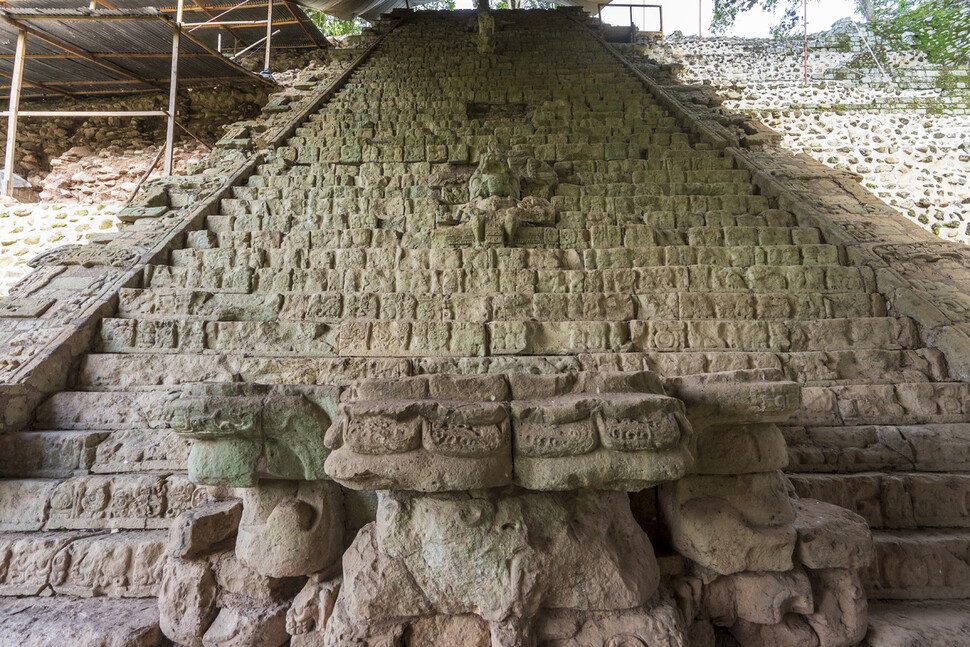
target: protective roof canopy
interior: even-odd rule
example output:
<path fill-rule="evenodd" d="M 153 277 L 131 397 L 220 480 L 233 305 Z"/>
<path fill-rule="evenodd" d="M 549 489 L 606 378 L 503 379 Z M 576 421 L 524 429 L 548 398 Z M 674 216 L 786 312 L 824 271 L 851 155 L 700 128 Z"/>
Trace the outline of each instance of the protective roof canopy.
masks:
<path fill-rule="evenodd" d="M 297 3 L 306 7 L 332 15 L 343 20 L 349 20 L 359 17 L 372 21 L 383 14 L 388 13 L 397 8 L 409 7 L 417 8 L 434 0 L 358 0 L 293 0 Z M 599 3 L 595 0 L 558 0 L 560 4 L 571 6 L 578 6 L 592 14 L 597 12 L 600 5 L 610 4 L 608 0 L 604 0 Z"/>
<path fill-rule="evenodd" d="M 325 37 L 298 5 L 282 0 L 273 0 L 273 14 L 274 32 L 278 31 L 273 40 L 273 49 L 325 48 L 331 46 Z M 267 0 L 184 0 L 183 23 L 200 23 L 212 20 L 240 22 L 264 21 L 267 16 Z M 241 49 L 265 37 L 265 25 L 207 25 L 191 29 L 192 36 L 213 49 L 217 49 L 220 33 L 223 49 Z M 177 13 L 177 0 L 97 0 L 98 7 L 112 9 L 157 9 L 174 20 Z M 20 8 L 69 9 L 88 8 L 88 0 L 7 0 L 3 3 L 7 9 L 16 10 Z"/>
<path fill-rule="evenodd" d="M 158 10 L 17 9 L 0 9 L 0 96 L 9 95 L 19 29 L 28 31 L 22 98 L 52 95 L 75 96 L 140 91 L 168 91 L 174 23 Z M 186 86 L 205 85 L 227 81 L 267 82 L 227 59 L 189 35 L 182 38 L 179 83 Z"/>
<path fill-rule="evenodd" d="M 79 0 L 12 0 L 0 9 L 0 97 L 9 96 L 18 32 L 23 27 L 28 33 L 22 97 L 28 98 L 167 91 L 171 72 L 172 37 L 177 7 L 174 0 L 163 0 L 167 5 L 159 8 L 145 6 L 157 0 L 98 0 L 101 5 L 111 4 L 113 8 L 92 10 L 78 7 Z M 257 43 L 244 56 L 262 57 L 264 50 L 259 41 L 265 37 L 268 0 L 238 0 L 231 2 L 204 0 L 185 0 L 179 69 L 179 87 L 206 86 L 232 82 L 272 84 L 226 57 Z M 329 43 L 301 9 L 282 0 L 273 0 L 273 50 L 329 47 Z"/>

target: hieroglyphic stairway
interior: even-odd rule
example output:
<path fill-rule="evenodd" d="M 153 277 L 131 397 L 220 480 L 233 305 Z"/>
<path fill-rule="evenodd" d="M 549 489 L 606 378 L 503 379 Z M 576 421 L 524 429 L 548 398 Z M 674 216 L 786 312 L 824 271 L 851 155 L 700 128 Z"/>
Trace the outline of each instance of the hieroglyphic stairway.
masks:
<path fill-rule="evenodd" d="M 193 209 L 174 184 L 161 204 L 137 207 L 128 239 L 52 254 L 7 303 L 6 348 L 30 349 L 27 321 L 42 329 L 80 279 L 113 269 L 89 346 L 79 344 L 77 373 L 0 435 L 0 644 L 47 644 L 73 630 L 78 644 L 154 645 L 164 633 L 179 644 L 226 645 L 713 645 L 715 627 L 746 645 L 850 646 L 867 632 L 866 600 L 959 600 L 970 595 L 970 534 L 966 507 L 970 461 L 967 253 L 909 225 L 841 175 L 741 136 L 618 60 L 571 11 L 409 13 L 335 89 L 305 104 L 305 119 L 289 131 L 252 123 L 223 143 L 250 171 L 220 176 L 228 186 L 174 229 L 152 255 L 118 250 L 155 248 L 153 223 Z M 877 646 L 901 604 L 879 602 L 870 639 Z"/>

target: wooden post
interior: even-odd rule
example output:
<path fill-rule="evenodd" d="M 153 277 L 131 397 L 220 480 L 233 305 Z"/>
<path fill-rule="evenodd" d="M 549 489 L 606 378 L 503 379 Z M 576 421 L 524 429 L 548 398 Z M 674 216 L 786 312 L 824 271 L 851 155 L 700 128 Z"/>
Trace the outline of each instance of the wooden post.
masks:
<path fill-rule="evenodd" d="M 26 31 L 19 29 L 9 97 L 9 113 L 7 119 L 7 126 L 5 156 L 3 176 L 0 191 L 3 195 L 12 196 L 14 189 L 14 166 L 20 97 L 23 80 L 24 65 L 27 35 Z"/>
<path fill-rule="evenodd" d="M 175 120 L 177 105 L 177 93 L 180 43 L 181 27 L 183 19 L 184 0 L 178 0 L 176 21 L 173 36 L 169 93 L 169 101 L 165 148 L 165 159 L 163 169 L 163 175 L 171 175 L 174 167 L 174 140 L 176 124 Z"/>
<path fill-rule="evenodd" d="M 267 18 L 265 47 L 264 70 L 264 74 L 269 74 L 270 67 L 271 47 L 273 20 L 273 6 L 274 0 L 268 0 Z"/>
<path fill-rule="evenodd" d="M 803 10 L 804 14 L 803 18 L 804 26 L 804 82 L 806 86 L 809 84 L 808 73 L 808 57 L 807 34 L 807 0 L 803 0 Z"/>

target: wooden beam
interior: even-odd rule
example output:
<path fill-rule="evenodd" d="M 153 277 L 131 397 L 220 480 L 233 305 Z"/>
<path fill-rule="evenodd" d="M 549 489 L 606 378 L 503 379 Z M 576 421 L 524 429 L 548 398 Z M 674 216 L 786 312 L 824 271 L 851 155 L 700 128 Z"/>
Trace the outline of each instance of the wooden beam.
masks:
<path fill-rule="evenodd" d="M 145 83 L 164 91 L 164 87 L 129 71 L 115 64 L 97 57 L 86 51 L 68 44 L 35 29 L 26 26 L 11 17 L 4 11 L 0 9 L 0 21 L 10 25 L 25 32 L 29 35 L 76 55 L 90 62 L 108 69 L 128 78 Z"/>
<path fill-rule="evenodd" d="M 59 14 L 55 13 L 45 14 L 19 13 L 15 10 L 3 10 L 7 17 L 12 20 L 36 22 L 40 21 L 61 22 L 144 22 L 158 19 L 158 15 L 154 13 L 140 14 L 116 14 L 108 15 L 95 13 L 87 14 Z M 31 29 L 25 26 L 26 29 Z"/>
<path fill-rule="evenodd" d="M 34 82 L 25 79 L 21 82 L 25 85 L 38 88 L 69 98 L 77 98 L 76 94 L 67 91 L 52 87 L 44 83 Z M 0 77 L 12 79 L 12 75 L 6 73 L 0 70 Z M 24 57 L 29 59 L 31 57 Z"/>
<path fill-rule="evenodd" d="M 218 28 L 222 28 L 222 25 L 235 25 L 240 28 L 249 29 L 263 26 L 266 20 L 255 20 L 253 21 L 227 21 L 219 23 L 214 22 L 208 23 L 193 23 L 192 30 Z M 281 20 L 277 19 L 273 26 L 289 25 L 300 24 L 295 20 L 287 19 Z"/>
<path fill-rule="evenodd" d="M 266 34 L 265 41 L 264 72 L 267 76 L 270 72 L 270 65 L 273 29 L 273 12 L 274 0 L 270 0 L 267 4 Z"/>
<path fill-rule="evenodd" d="M 193 0 L 194 4 L 211 19 L 215 19 L 217 15 L 210 10 L 199 0 Z M 244 44 L 248 44 L 246 40 L 239 36 L 237 32 L 230 27 L 226 26 L 225 31 L 228 33 L 236 40 Z"/>
<path fill-rule="evenodd" d="M 174 146 L 174 139 L 176 120 L 179 60 L 180 41 L 182 30 L 184 0 L 179 0 L 173 32 L 169 93 L 169 104 L 166 133 L 163 175 L 171 175 L 173 170 Z"/>
<path fill-rule="evenodd" d="M 18 33 L 16 48 L 16 57 L 13 71 L 7 119 L 6 143 L 3 176 L 0 182 L 0 191 L 3 195 L 12 196 L 14 187 L 14 169 L 20 94 L 23 80 L 24 60 L 26 50 L 27 32 L 21 29 Z"/>
<path fill-rule="evenodd" d="M 238 76 L 204 77 L 180 78 L 180 83 L 183 87 L 187 84 L 206 84 L 210 85 L 221 82 L 238 83 L 246 81 L 254 83 L 258 81 L 268 83 L 256 75 L 248 74 L 244 77 Z M 55 91 L 54 86 L 63 86 L 73 88 L 78 88 L 78 93 L 89 94 L 88 90 L 80 90 L 80 86 L 121 86 L 141 84 L 141 82 L 126 80 L 105 80 L 101 81 L 60 81 L 47 84 L 49 90 Z M 159 90 L 146 88 L 137 90 L 125 88 L 126 93 L 134 91 L 145 93 L 157 93 Z M 10 86 L 0 85 L 0 92 Z M 117 92 L 117 90 L 112 90 L 104 92 Z M 71 97 L 77 99 L 77 93 Z M 28 85 L 26 79 L 23 84 Z"/>
<path fill-rule="evenodd" d="M 159 58 L 168 59 L 170 56 L 170 52 L 159 53 L 149 52 L 128 52 L 124 53 L 98 52 L 92 52 L 93 55 L 102 58 L 120 58 L 124 59 L 131 58 Z M 48 54 L 26 54 L 25 60 L 45 60 L 76 59 L 77 55 L 69 53 L 52 53 Z M 208 52 L 182 52 L 182 58 L 207 58 L 211 56 Z M 0 60 L 12 60 L 16 57 L 12 54 L 0 54 Z"/>
<path fill-rule="evenodd" d="M 183 27 L 195 29 L 204 27 L 208 28 L 219 27 L 224 27 L 233 25 L 240 26 L 248 26 L 252 27 L 265 25 L 266 21 L 264 20 L 240 20 L 238 21 L 210 21 L 198 23 L 184 23 Z"/>
<path fill-rule="evenodd" d="M 284 5 L 288 11 L 299 24 L 301 28 L 311 41 L 313 41 L 319 49 L 329 48 L 330 46 L 328 41 L 326 45 L 320 42 L 318 35 L 305 24 L 305 20 L 310 20 L 306 16 L 306 14 L 301 12 L 303 19 L 301 19 L 300 14 L 297 14 L 290 2 L 283 0 Z"/>
<path fill-rule="evenodd" d="M 150 117 L 167 116 L 168 112 L 159 110 L 151 111 L 77 111 L 67 110 L 63 111 L 21 110 L 17 112 L 19 117 L 105 117 Z M 12 113 L 8 111 L 1 111 L 0 116 L 9 117 Z"/>

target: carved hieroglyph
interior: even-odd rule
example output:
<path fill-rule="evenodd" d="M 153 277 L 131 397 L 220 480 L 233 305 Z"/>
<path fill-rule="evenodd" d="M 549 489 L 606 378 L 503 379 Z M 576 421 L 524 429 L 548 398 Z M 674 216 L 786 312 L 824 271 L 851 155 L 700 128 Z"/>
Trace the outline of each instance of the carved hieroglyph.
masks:
<path fill-rule="evenodd" d="M 75 596 L 158 597 L 160 630 L 174 642 L 191 646 L 488 647 L 710 647 L 731 637 L 743 647 L 788 644 L 839 647 L 858 643 L 868 621 L 863 586 L 895 595 L 967 594 L 958 533 L 943 534 L 922 552 L 883 531 L 875 544 L 866 524 L 961 523 L 965 478 L 909 472 L 966 465 L 968 385 L 956 381 L 966 308 L 959 287 L 966 256 L 901 240 L 905 232 L 840 174 L 811 172 L 767 149 L 771 136 L 702 105 L 708 93 L 673 90 L 617 62 L 571 11 L 411 14 L 332 88 L 304 81 L 268 106 L 261 121 L 238 125 L 193 176 L 165 181 L 128 213 L 121 237 L 55 255 L 19 288 L 0 322 L 3 434 L 0 438 L 0 595 L 51 595 L 72 611 Z M 894 474 L 782 474 L 790 462 L 809 471 L 896 470 Z"/>

